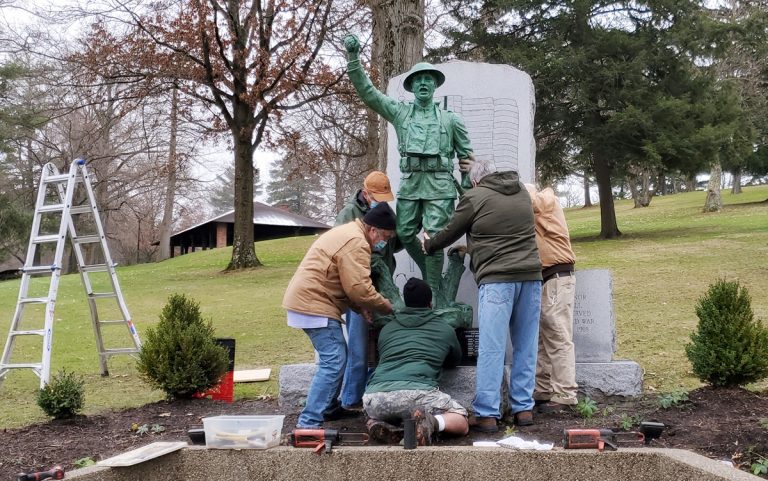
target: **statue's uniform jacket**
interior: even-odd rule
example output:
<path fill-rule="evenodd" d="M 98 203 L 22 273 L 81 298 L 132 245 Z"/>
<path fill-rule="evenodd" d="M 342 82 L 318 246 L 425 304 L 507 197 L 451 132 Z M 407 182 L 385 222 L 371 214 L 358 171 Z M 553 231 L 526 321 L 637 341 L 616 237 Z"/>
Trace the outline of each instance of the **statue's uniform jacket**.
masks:
<path fill-rule="evenodd" d="M 411 102 L 399 101 L 385 95 L 375 88 L 361 67 L 359 60 L 348 61 L 348 75 L 358 94 L 365 104 L 378 113 L 394 126 L 397 134 L 400 159 L 401 180 L 397 199 L 419 200 L 455 199 L 457 194 L 452 173 L 454 169 L 453 158 L 467 158 L 472 151 L 467 130 L 461 118 L 453 112 L 442 109 L 434 104 L 424 109 Z M 450 213 L 446 213 L 446 222 Z"/>

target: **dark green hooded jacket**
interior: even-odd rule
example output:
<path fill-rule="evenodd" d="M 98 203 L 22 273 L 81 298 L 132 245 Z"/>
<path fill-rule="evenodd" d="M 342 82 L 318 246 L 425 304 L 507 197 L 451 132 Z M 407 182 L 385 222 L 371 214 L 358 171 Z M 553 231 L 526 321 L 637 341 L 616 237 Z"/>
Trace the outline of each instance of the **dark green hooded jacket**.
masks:
<path fill-rule="evenodd" d="M 445 228 L 425 241 L 425 248 L 428 254 L 451 245 L 463 235 L 467 235 L 468 252 L 471 258 L 470 268 L 478 285 L 485 283 L 542 280 L 541 265 L 535 239 L 534 215 L 530 195 L 515 171 L 492 173 L 484 177 L 476 187 L 467 191 L 461 198 L 451 219 Z"/>
<path fill-rule="evenodd" d="M 450 367 L 457 365 L 461 359 L 461 348 L 453 328 L 438 317 L 434 310 L 427 308 L 411 308 L 407 307 L 395 313 L 394 319 L 386 324 L 380 332 L 378 342 L 379 362 L 366 388 L 366 393 L 416 389 L 433 389 L 437 387 L 443 365 Z"/>
<path fill-rule="evenodd" d="M 335 222 L 336 226 L 348 223 L 358 219 L 362 219 L 366 213 L 370 210 L 370 206 L 364 202 L 362 195 L 362 191 L 358 189 L 348 200 L 343 208 L 337 215 Z M 396 267 L 396 262 L 394 257 L 394 253 L 402 249 L 402 245 L 398 240 L 397 236 L 394 236 L 387 241 L 387 245 L 382 251 L 373 251 L 372 256 L 371 264 L 374 277 L 377 275 L 376 268 L 378 262 L 384 262 L 389 269 L 390 274 L 393 275 Z"/>

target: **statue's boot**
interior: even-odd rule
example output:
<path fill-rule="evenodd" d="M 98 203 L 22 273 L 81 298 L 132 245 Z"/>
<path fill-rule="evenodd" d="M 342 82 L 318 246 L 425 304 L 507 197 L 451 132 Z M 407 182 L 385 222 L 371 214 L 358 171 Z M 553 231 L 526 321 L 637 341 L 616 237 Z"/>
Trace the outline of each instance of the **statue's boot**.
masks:
<path fill-rule="evenodd" d="M 405 249 L 413 261 L 415 262 L 421 273 L 422 279 L 425 279 L 427 270 L 425 261 L 426 255 L 424 254 L 422 244 L 419 238 L 415 236 L 409 237 L 405 237 L 398 234 Z"/>
<path fill-rule="evenodd" d="M 444 261 L 444 254 L 442 250 L 440 251 L 436 251 L 431 255 L 425 256 L 425 260 L 426 272 L 424 272 L 424 281 L 428 283 L 433 293 L 433 304 L 435 308 L 447 307 L 449 301 L 446 297 L 442 285 L 442 272 Z"/>
<path fill-rule="evenodd" d="M 448 267 L 442 279 L 442 291 L 446 301 L 450 303 L 454 302 L 456 298 L 461 278 L 465 270 L 464 259 L 466 252 L 466 246 L 459 246 L 449 250 L 448 261 Z"/>
<path fill-rule="evenodd" d="M 392 274 L 386 262 L 379 256 L 373 256 L 372 259 L 371 269 L 375 287 L 378 292 L 392 303 L 393 309 L 398 310 L 404 307 L 404 303 L 399 291 L 393 280 Z"/>

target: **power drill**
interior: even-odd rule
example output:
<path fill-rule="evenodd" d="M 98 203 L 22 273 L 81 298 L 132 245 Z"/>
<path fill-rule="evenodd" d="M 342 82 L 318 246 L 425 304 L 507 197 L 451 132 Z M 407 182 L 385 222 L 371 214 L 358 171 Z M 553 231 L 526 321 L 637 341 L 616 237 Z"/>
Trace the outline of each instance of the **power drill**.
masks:
<path fill-rule="evenodd" d="M 299 448 L 314 448 L 315 454 L 320 454 L 324 451 L 329 455 L 334 445 L 364 445 L 368 443 L 369 438 L 367 433 L 342 433 L 334 429 L 321 429 L 296 429 L 291 432 L 289 436 L 288 443 L 293 446 Z"/>
<path fill-rule="evenodd" d="M 564 429 L 563 445 L 565 449 L 596 449 L 601 452 L 605 449 L 612 450 L 617 450 L 619 444 L 633 444 L 642 445 L 645 438 L 644 434 L 640 432 L 616 432 L 610 429 Z"/>
<path fill-rule="evenodd" d="M 53 479 L 60 480 L 64 478 L 65 472 L 62 467 L 57 465 L 53 467 L 47 471 L 28 473 L 21 473 L 17 475 L 17 481 L 39 481 L 47 479 Z"/>

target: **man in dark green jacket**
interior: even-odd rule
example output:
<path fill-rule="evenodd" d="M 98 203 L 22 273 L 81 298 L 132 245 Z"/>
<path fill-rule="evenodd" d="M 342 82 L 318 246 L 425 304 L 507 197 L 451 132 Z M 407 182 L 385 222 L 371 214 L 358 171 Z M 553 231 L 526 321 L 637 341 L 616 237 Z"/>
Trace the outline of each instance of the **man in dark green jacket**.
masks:
<path fill-rule="evenodd" d="M 461 349 L 453 327 L 444 321 L 432 308 L 432 293 L 428 283 L 412 277 L 404 286 L 403 295 L 406 307 L 394 314 L 392 319 L 381 330 L 378 341 L 379 363 L 367 386 L 363 401 L 364 408 L 370 419 L 368 423 L 369 432 L 374 439 L 387 442 L 397 441 L 396 436 L 401 430 L 395 425 L 404 419 L 415 418 L 417 440 L 420 445 L 430 444 L 433 435 L 439 432 L 456 435 L 466 435 L 468 431 L 467 414 L 466 409 L 437 387 L 443 366 L 451 367 L 457 365 L 461 358 Z"/>
<path fill-rule="evenodd" d="M 340 401 L 342 407 L 326 414 L 328 420 L 360 414 L 359 410 L 368 377 L 367 353 L 368 349 L 369 324 L 361 313 L 351 309 L 346 312 L 346 320 L 348 355 Z M 337 216 L 335 225 L 342 225 L 364 217 L 367 212 L 381 202 L 388 202 L 394 200 L 389 180 L 383 172 L 373 171 L 364 178 L 363 188 L 358 190 L 349 200 Z M 399 246 L 396 235 L 374 249 L 371 256 L 371 276 L 375 289 L 391 301 L 399 300 L 399 293 L 391 277 L 396 265 L 394 255 Z M 396 309 L 402 306 L 393 305 Z"/>
<path fill-rule="evenodd" d="M 478 307 L 479 349 L 477 367 L 476 392 L 472 407 L 475 414 L 469 421 L 473 430 L 484 432 L 497 432 L 497 420 L 502 416 L 500 409 L 500 388 L 503 377 L 504 361 L 508 336 L 510 336 L 513 348 L 509 393 L 510 408 L 515 424 L 522 426 L 533 424 L 534 390 L 538 340 L 542 275 L 538 249 L 535 241 L 534 218 L 530 195 L 515 172 L 492 172 L 486 161 L 476 161 L 470 169 L 470 177 L 474 186 L 461 198 L 452 218 L 444 229 L 437 233 L 425 232 L 424 247 L 426 254 L 449 245 L 466 234 L 471 268 L 479 288 Z"/>

